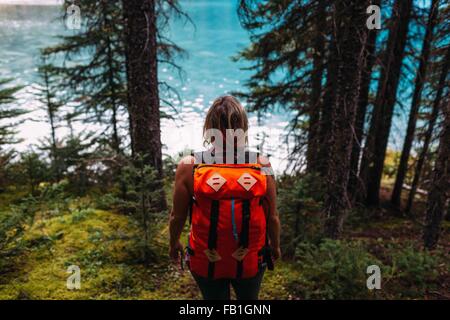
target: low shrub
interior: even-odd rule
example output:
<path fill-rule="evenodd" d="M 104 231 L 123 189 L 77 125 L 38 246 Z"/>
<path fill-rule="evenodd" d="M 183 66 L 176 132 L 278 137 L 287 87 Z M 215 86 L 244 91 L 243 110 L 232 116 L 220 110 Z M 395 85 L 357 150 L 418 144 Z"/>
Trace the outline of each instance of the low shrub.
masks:
<path fill-rule="evenodd" d="M 291 283 L 290 288 L 300 297 L 306 299 L 367 299 L 375 297 L 376 291 L 369 290 L 366 283 L 368 276 L 366 272 L 368 266 L 373 265 L 378 265 L 383 272 L 383 267 L 379 260 L 367 252 L 363 244 L 359 242 L 353 242 L 337 241 L 326 239 L 317 245 L 306 243 L 301 243 L 296 250 L 296 263 L 300 271 L 301 278 Z"/>
<path fill-rule="evenodd" d="M 390 272 L 386 290 L 396 296 L 411 298 L 422 298 L 427 290 L 433 289 L 437 285 L 436 281 L 439 275 L 439 266 L 441 259 L 438 252 L 432 253 L 428 251 L 416 248 L 412 244 L 400 245 L 389 245 L 386 253 L 387 257 L 390 261 Z"/>
<path fill-rule="evenodd" d="M 305 241 L 317 243 L 323 236 L 323 222 L 321 210 L 321 205 L 322 193 L 320 190 L 320 179 L 313 175 L 305 175 L 301 177 L 282 176 L 278 181 L 278 209 L 282 226 L 281 243 L 285 255 L 291 257 L 294 255 L 296 246 L 301 242 Z"/>

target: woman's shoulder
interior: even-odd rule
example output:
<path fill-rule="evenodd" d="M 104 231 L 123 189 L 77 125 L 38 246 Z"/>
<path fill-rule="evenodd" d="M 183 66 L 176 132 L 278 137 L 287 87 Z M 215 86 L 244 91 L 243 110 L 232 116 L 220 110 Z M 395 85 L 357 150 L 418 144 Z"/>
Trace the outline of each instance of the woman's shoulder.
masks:
<path fill-rule="evenodd" d="M 262 165 L 262 173 L 267 176 L 274 176 L 274 172 L 272 167 L 268 156 L 260 154 L 259 153 L 257 158 L 258 164 Z M 272 180 L 271 178 L 270 180 Z"/>
<path fill-rule="evenodd" d="M 176 174 L 178 176 L 191 176 L 192 171 L 195 160 L 193 156 L 192 155 L 188 155 L 181 158 L 181 159 L 178 163 Z"/>
<path fill-rule="evenodd" d="M 187 155 L 182 158 L 181 159 L 178 164 L 179 165 L 193 165 L 195 161 L 195 159 L 193 155 Z"/>
<path fill-rule="evenodd" d="M 264 167 L 271 167 L 270 161 L 268 157 L 264 155 L 260 154 L 258 154 L 257 158 L 258 164 L 262 165 Z"/>

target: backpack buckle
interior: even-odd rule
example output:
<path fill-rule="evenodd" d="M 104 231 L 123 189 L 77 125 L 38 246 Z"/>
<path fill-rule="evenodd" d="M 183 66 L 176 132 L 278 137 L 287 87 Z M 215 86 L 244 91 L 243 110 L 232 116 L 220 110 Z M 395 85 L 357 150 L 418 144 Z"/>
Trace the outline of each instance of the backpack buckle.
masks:
<path fill-rule="evenodd" d="M 210 262 L 216 262 L 222 259 L 221 258 L 221 257 L 215 249 L 207 249 L 203 251 Z"/>
<path fill-rule="evenodd" d="M 245 257 L 249 251 L 248 248 L 239 247 L 234 253 L 233 251 L 232 257 L 238 261 L 242 261 Z"/>

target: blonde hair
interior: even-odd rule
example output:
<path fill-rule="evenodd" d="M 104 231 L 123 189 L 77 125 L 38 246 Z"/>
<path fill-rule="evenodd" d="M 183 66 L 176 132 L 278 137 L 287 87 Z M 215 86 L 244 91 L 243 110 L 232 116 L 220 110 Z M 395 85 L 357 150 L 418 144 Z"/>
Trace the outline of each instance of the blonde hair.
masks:
<path fill-rule="evenodd" d="M 231 129 L 235 130 L 242 129 L 246 134 L 248 130 L 248 118 L 246 112 L 240 102 L 234 97 L 230 95 L 218 97 L 214 102 L 207 113 L 203 128 L 204 143 L 207 144 L 211 143 L 210 139 L 207 135 L 208 130 L 213 129 L 220 130 L 225 136 L 226 129 Z"/>

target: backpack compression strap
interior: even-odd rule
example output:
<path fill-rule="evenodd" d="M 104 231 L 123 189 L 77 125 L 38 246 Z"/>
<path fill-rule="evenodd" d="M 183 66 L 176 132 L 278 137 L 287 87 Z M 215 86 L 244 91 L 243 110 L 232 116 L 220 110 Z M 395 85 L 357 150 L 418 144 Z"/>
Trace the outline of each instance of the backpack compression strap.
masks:
<path fill-rule="evenodd" d="M 271 248 L 269 244 L 269 227 L 270 209 L 270 205 L 269 201 L 266 197 L 262 197 L 264 198 L 261 198 L 260 204 L 264 206 L 264 202 L 266 202 L 267 206 L 267 214 L 265 214 L 266 222 L 266 227 L 265 244 L 258 254 L 263 256 L 263 262 L 265 262 L 267 266 L 268 270 L 272 271 L 274 270 L 274 266 L 272 258 L 272 252 Z"/>
<path fill-rule="evenodd" d="M 208 240 L 208 249 L 205 253 L 209 259 L 208 270 L 208 278 L 212 279 L 214 276 L 215 262 L 221 259 L 220 258 L 215 250 L 217 246 L 217 229 L 219 214 L 219 200 L 212 200 L 211 204 L 210 219 L 210 224 Z"/>
<path fill-rule="evenodd" d="M 240 237 L 239 242 L 240 249 L 246 250 L 248 247 L 249 237 L 249 233 L 250 211 L 250 201 L 246 199 L 247 200 L 243 200 L 242 205 L 242 224 Z M 241 278 L 243 274 L 243 262 L 243 258 L 237 262 L 237 267 L 236 278 Z"/>

